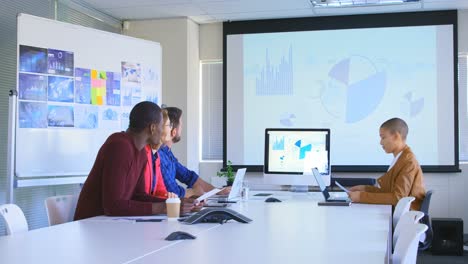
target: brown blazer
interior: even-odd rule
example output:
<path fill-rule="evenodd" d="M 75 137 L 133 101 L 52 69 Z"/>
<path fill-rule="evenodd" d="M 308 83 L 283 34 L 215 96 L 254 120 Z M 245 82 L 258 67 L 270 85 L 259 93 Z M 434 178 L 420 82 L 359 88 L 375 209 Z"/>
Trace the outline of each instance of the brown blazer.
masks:
<path fill-rule="evenodd" d="M 394 207 L 401 198 L 409 196 L 415 197 L 415 201 L 412 202 L 411 206 L 411 210 L 420 210 L 421 205 L 426 193 L 423 181 L 423 174 L 420 166 L 415 156 L 409 147 L 406 145 L 397 161 L 391 169 L 377 180 L 380 188 L 373 186 L 366 186 L 365 191 L 360 193 L 360 203 L 381 204 L 390 204 Z"/>

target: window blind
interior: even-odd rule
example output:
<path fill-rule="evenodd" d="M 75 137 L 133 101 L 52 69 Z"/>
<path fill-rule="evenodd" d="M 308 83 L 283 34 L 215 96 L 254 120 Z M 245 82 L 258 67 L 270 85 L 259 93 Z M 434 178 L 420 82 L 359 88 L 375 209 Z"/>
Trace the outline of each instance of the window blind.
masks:
<path fill-rule="evenodd" d="M 223 66 L 222 62 L 214 61 L 216 62 L 201 62 L 201 81 L 202 97 L 201 101 L 202 117 L 202 131 L 201 135 L 202 145 L 202 160 L 222 160 L 223 156 L 223 94 L 222 85 L 223 77 L 222 70 Z"/>
<path fill-rule="evenodd" d="M 458 79 L 459 101 L 459 157 L 460 161 L 468 161 L 468 105 L 468 94 L 467 92 L 468 88 L 468 84 L 467 80 L 468 70 L 467 66 L 468 62 L 468 53 L 461 53 L 458 57 Z"/>

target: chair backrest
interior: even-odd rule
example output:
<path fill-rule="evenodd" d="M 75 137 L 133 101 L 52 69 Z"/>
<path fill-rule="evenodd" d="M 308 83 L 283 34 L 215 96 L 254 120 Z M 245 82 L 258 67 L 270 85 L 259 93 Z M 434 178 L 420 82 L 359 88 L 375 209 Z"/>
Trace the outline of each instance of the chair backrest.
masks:
<path fill-rule="evenodd" d="M 400 219 L 397 224 L 393 233 L 393 248 L 395 248 L 396 243 L 402 230 L 406 229 L 406 225 L 412 225 L 416 224 L 424 217 L 424 213 L 419 211 L 408 211 L 400 217 Z"/>
<path fill-rule="evenodd" d="M 64 195 L 62 196 L 56 196 L 50 197 L 45 200 L 45 205 L 49 222 L 49 226 L 60 224 L 68 222 L 73 221 L 73 219 L 77 203 L 77 195 Z"/>
<path fill-rule="evenodd" d="M 0 206 L 0 216 L 2 216 L 6 226 L 6 233 L 7 235 L 11 235 L 15 233 L 26 231 L 28 231 L 28 224 L 26 220 L 25 216 L 23 212 L 17 205 L 13 204 L 5 204 Z"/>
<path fill-rule="evenodd" d="M 433 190 L 429 190 L 428 192 L 427 190 L 425 197 L 422 202 L 421 207 L 421 211 L 425 214 L 421 222 L 422 223 L 427 225 L 428 229 L 425 234 L 421 237 L 421 242 L 419 246 L 419 250 L 426 250 L 431 247 L 433 237 L 433 233 L 431 220 L 429 214 L 429 210 L 431 198 L 432 198 Z"/>
<path fill-rule="evenodd" d="M 402 197 L 398 202 L 395 208 L 393 215 L 393 228 L 395 228 L 399 220 L 402 215 L 410 210 L 410 206 L 411 204 L 415 199 L 414 197 Z"/>
<path fill-rule="evenodd" d="M 415 224 L 413 225 L 406 225 L 400 236 L 396 244 L 394 252 L 392 256 L 392 264 L 416 264 L 418 248 L 419 241 L 419 237 L 427 230 L 427 226 L 423 224 Z"/>
<path fill-rule="evenodd" d="M 422 202 L 420 210 L 422 212 L 426 215 L 429 215 L 429 208 L 431 199 L 433 192 L 433 190 L 430 190 L 426 192 L 425 197 Z"/>

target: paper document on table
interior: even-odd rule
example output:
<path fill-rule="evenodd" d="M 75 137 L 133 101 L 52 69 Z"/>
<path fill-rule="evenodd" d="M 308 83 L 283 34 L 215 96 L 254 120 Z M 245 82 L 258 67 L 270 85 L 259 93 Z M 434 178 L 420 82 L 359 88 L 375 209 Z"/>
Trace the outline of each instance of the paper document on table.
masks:
<path fill-rule="evenodd" d="M 344 191 L 344 192 L 349 193 L 349 190 L 344 187 L 337 181 L 335 181 L 335 183 L 338 187 Z"/>
<path fill-rule="evenodd" d="M 223 190 L 225 188 L 221 189 L 215 188 L 214 189 L 208 192 L 207 192 L 201 196 L 197 198 L 196 197 L 196 201 L 197 203 L 207 199 L 212 196 Z"/>

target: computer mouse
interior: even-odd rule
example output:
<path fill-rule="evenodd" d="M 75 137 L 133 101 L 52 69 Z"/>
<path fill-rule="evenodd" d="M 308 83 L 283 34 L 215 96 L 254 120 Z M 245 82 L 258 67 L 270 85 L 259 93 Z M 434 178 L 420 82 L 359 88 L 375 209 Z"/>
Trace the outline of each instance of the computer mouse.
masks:
<path fill-rule="evenodd" d="M 167 236 L 165 239 L 166 240 L 170 241 L 179 240 L 196 239 L 196 236 L 194 236 L 186 232 L 180 231 L 176 231 Z"/>
<path fill-rule="evenodd" d="M 282 202 L 282 201 L 278 199 L 273 197 L 270 197 L 266 199 L 265 202 L 269 203 L 274 202 Z"/>

